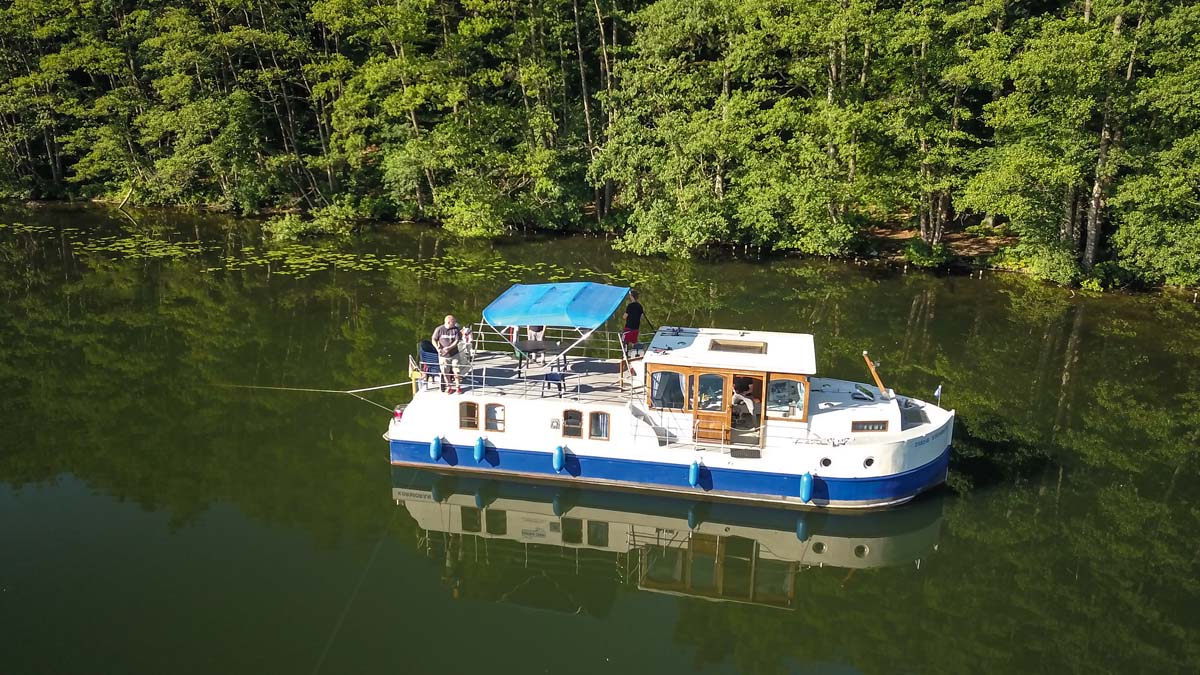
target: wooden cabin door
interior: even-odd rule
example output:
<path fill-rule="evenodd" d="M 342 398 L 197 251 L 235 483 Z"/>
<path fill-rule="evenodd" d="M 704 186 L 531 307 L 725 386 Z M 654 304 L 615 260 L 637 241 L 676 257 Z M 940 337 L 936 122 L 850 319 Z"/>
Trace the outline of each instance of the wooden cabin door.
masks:
<path fill-rule="evenodd" d="M 707 443 L 728 444 L 730 437 L 730 384 L 729 377 L 726 373 L 697 372 L 692 380 L 694 388 L 691 399 L 694 403 L 694 437 L 696 442 Z"/>

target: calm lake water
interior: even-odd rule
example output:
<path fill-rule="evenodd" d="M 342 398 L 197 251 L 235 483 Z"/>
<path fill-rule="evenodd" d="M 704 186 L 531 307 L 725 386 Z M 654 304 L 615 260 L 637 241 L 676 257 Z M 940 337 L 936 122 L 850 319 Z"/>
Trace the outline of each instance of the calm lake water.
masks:
<path fill-rule="evenodd" d="M 1200 668 L 1200 312 L 1188 296 L 1086 296 L 1012 276 L 942 277 L 815 260 L 684 262 L 622 256 L 595 238 L 532 238 L 489 244 L 463 243 L 425 228 L 396 228 L 350 243 L 263 247 L 254 223 L 199 216 L 48 208 L 0 213 L 0 673 L 447 673 L 738 673 L 1197 672 Z M 958 413 L 949 486 L 895 512 L 810 522 L 810 542 L 825 542 L 825 559 L 801 545 L 790 520 L 766 513 L 689 512 L 689 504 L 575 495 L 556 506 L 554 494 L 500 485 L 484 489 L 484 501 L 508 511 L 507 527 L 473 509 L 480 486 L 391 471 L 383 434 L 390 413 L 347 396 L 229 388 L 238 385 L 346 389 L 404 381 L 406 357 L 448 310 L 469 321 L 508 284 L 572 278 L 635 284 L 653 322 L 812 332 L 822 374 L 867 380 L 860 352 L 869 348 L 888 387 L 927 398 L 939 384 Z M 369 395 L 385 407 L 404 401 L 404 388 Z"/>

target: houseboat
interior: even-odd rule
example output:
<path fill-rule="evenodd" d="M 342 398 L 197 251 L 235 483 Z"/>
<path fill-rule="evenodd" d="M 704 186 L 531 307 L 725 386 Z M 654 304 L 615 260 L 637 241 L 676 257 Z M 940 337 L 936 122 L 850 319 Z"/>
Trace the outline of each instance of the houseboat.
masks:
<path fill-rule="evenodd" d="M 817 376 L 813 335 L 764 331 L 662 326 L 645 345 L 626 345 L 616 333 L 600 330 L 626 299 L 628 288 L 580 282 L 512 286 L 484 309 L 464 348 L 470 356 L 457 387 L 445 387 L 435 357 L 414 359 L 414 391 L 411 402 L 396 408 L 386 435 L 392 464 L 515 478 L 808 508 L 877 508 L 905 502 L 945 481 L 955 412 L 887 389 L 865 351 L 863 356 L 873 384 Z"/>
<path fill-rule="evenodd" d="M 417 523 L 417 546 L 443 566 L 443 581 L 456 594 L 479 598 L 492 597 L 576 614 L 581 607 L 603 615 L 606 586 L 629 585 L 641 591 L 795 610 L 805 603 L 798 590 L 799 574 L 809 569 L 834 568 L 842 580 L 855 570 L 913 565 L 918 569 L 938 551 L 942 516 L 942 502 L 937 496 L 895 509 L 870 514 L 803 511 L 539 483 L 496 480 L 473 474 L 439 474 L 427 469 L 393 467 L 392 498 Z M 530 583 L 547 579 L 549 588 L 530 588 Z"/>

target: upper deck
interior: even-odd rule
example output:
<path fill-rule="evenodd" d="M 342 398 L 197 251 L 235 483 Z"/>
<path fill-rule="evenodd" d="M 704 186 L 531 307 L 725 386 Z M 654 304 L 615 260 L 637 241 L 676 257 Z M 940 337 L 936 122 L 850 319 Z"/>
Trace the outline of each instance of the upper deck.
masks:
<path fill-rule="evenodd" d="M 752 372 L 767 372 L 806 375 L 816 374 L 813 335 L 762 331 L 675 327 L 663 326 L 657 331 L 645 355 L 645 363 Z"/>
<path fill-rule="evenodd" d="M 625 404 L 632 396 L 640 396 L 644 381 L 622 373 L 623 352 L 617 332 L 595 331 L 582 341 L 578 329 L 545 327 L 536 349 L 531 347 L 525 327 L 519 327 L 515 338 L 508 329 L 497 331 L 482 323 L 473 327 L 469 370 L 463 372 L 466 395 L 498 395 L 517 399 L 557 397 L 580 402 Z"/>

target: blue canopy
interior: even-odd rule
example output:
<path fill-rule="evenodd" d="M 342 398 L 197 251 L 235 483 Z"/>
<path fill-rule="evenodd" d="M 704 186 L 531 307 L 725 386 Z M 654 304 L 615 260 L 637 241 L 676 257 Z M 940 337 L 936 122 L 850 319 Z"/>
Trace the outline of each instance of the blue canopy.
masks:
<path fill-rule="evenodd" d="M 514 325 L 535 325 L 594 329 L 602 325 L 621 304 L 630 289 L 589 282 L 534 284 L 515 284 L 498 297 L 483 310 L 483 320 L 495 327 Z"/>

